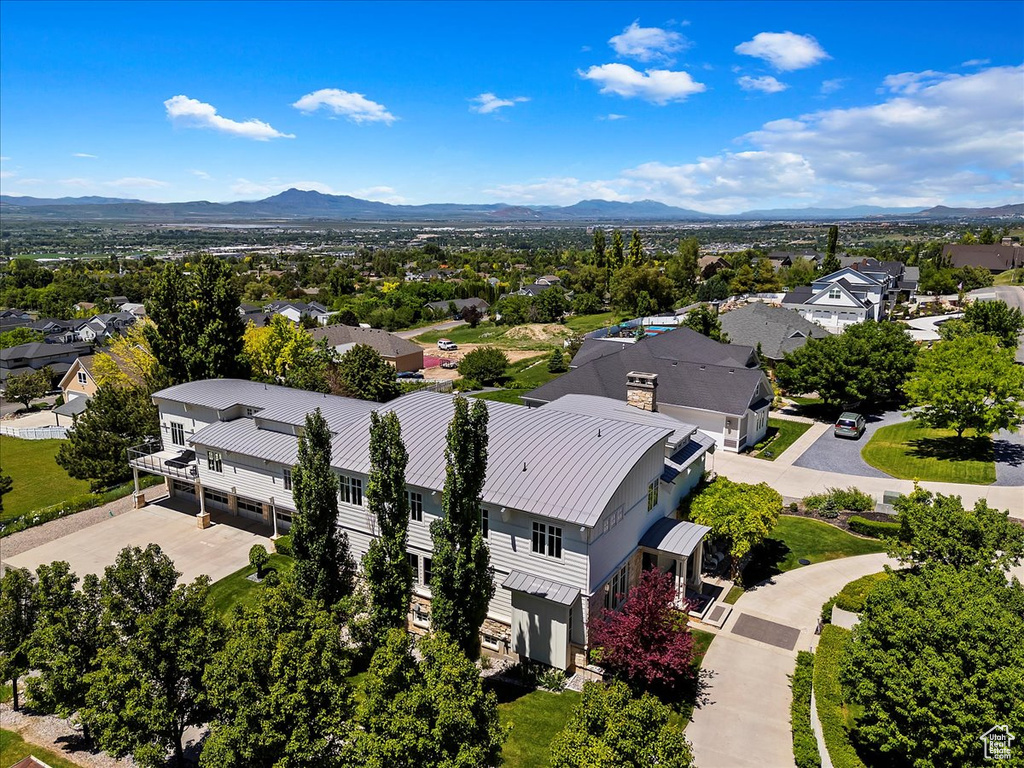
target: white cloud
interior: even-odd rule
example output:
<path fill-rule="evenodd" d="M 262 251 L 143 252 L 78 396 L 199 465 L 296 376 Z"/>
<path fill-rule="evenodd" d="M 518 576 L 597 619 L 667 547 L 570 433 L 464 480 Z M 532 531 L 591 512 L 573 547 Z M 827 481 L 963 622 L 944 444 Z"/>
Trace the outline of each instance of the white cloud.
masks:
<path fill-rule="evenodd" d="M 835 78 L 822 81 L 820 88 L 821 95 L 828 95 L 837 91 L 843 88 L 846 82 L 846 78 Z"/>
<path fill-rule="evenodd" d="M 780 71 L 789 71 L 806 68 L 830 58 L 814 37 L 807 35 L 800 35 L 788 31 L 783 33 L 763 32 L 756 35 L 752 40 L 739 44 L 734 49 L 736 53 L 763 59 Z"/>
<path fill-rule="evenodd" d="M 923 89 L 954 77 L 953 75 L 932 70 L 927 70 L 920 72 L 908 72 L 890 75 L 884 78 L 883 84 L 886 89 L 894 93 L 915 94 Z"/>
<path fill-rule="evenodd" d="M 627 116 L 623 114 L 613 113 L 608 114 L 603 116 L 601 116 L 597 119 L 608 121 L 616 121 L 620 120 L 627 119 Z"/>
<path fill-rule="evenodd" d="M 571 177 L 561 178 L 549 178 L 530 183 L 497 185 L 489 189 L 485 189 L 483 193 L 501 201 L 514 204 L 554 204 L 569 205 L 584 199 L 627 200 L 616 188 L 617 182 L 603 181 L 584 181 Z"/>
<path fill-rule="evenodd" d="M 389 126 L 397 119 L 385 106 L 366 98 L 363 94 L 337 89 L 321 89 L 304 95 L 291 106 L 307 114 L 323 108 L 358 124 L 370 122 L 382 122 Z"/>
<path fill-rule="evenodd" d="M 0 171 L 0 179 L 11 178 L 17 175 L 15 171 Z"/>
<path fill-rule="evenodd" d="M 635 59 L 642 62 L 651 62 L 672 63 L 673 59 L 671 55 L 685 49 L 689 44 L 688 40 L 682 35 L 676 32 L 656 27 L 640 28 L 638 20 L 625 28 L 623 32 L 610 38 L 609 43 L 619 57 Z"/>
<path fill-rule="evenodd" d="M 167 182 L 144 177 L 126 177 L 115 180 L 102 182 L 104 186 L 115 188 L 142 189 L 149 189 L 160 188 L 170 186 Z"/>
<path fill-rule="evenodd" d="M 790 86 L 779 81 L 775 77 L 769 76 L 754 77 L 748 76 L 743 76 L 738 78 L 737 82 L 743 90 L 750 91 L 759 91 L 770 94 L 780 92 L 785 90 Z"/>
<path fill-rule="evenodd" d="M 78 158 L 96 159 L 98 157 L 93 154 L 77 152 L 72 154 L 73 157 Z"/>
<path fill-rule="evenodd" d="M 531 100 L 527 97 L 516 97 L 509 99 L 503 99 L 490 92 L 485 92 L 469 100 L 477 104 L 470 107 L 470 111 L 482 114 L 490 114 L 502 108 L 514 106 L 517 103 L 523 103 Z"/>
<path fill-rule="evenodd" d="M 686 71 L 676 71 L 652 69 L 640 72 L 627 65 L 618 63 L 611 63 L 592 67 L 585 71 L 577 72 L 582 78 L 594 81 L 601 85 L 600 93 L 614 94 L 627 98 L 638 97 L 662 106 L 677 101 L 683 101 L 692 94 L 706 91 L 706 85 L 695 81 Z"/>
<path fill-rule="evenodd" d="M 962 62 L 961 67 L 968 68 L 978 67 L 990 64 L 991 60 L 987 58 L 983 59 L 972 59 Z"/>
<path fill-rule="evenodd" d="M 201 179 L 206 180 L 211 180 L 212 176 L 208 173 L 202 170 L 194 169 L 190 169 L 189 173 Z"/>
<path fill-rule="evenodd" d="M 214 106 L 183 95 L 177 95 L 164 102 L 168 117 L 174 122 L 191 127 L 207 128 L 231 135 L 262 141 L 278 138 L 296 138 L 291 134 L 285 134 L 275 129 L 267 123 L 253 118 L 242 122 L 229 119 L 218 114 Z"/>
<path fill-rule="evenodd" d="M 395 189 L 389 186 L 380 185 L 361 189 L 357 189 L 347 193 L 353 197 L 392 204 L 404 204 L 408 202 L 406 198 L 397 193 Z"/>
<path fill-rule="evenodd" d="M 9 161 L 11 158 L 7 156 L 0 156 L 0 162 L 5 161 Z"/>

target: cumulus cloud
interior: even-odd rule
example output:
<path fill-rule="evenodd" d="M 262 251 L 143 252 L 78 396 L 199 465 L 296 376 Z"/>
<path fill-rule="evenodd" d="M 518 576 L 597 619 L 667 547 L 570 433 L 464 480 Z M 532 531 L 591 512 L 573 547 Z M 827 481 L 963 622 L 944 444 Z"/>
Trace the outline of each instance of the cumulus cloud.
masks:
<path fill-rule="evenodd" d="M 292 106 L 307 114 L 324 109 L 358 124 L 376 122 L 382 122 L 389 126 L 397 119 L 385 106 L 367 98 L 362 94 L 339 89 L 327 88 L 308 93 L 295 102 Z"/>
<path fill-rule="evenodd" d="M 737 45 L 734 50 L 737 53 L 762 59 L 781 71 L 789 71 L 807 68 L 827 59 L 831 58 L 820 45 L 815 38 L 809 35 L 800 35 L 787 31 L 782 33 L 764 32 L 758 34 L 751 40 Z"/>
<path fill-rule="evenodd" d="M 978 67 L 990 64 L 991 60 L 987 58 L 983 59 L 972 59 L 962 62 L 961 67 L 968 68 Z"/>
<path fill-rule="evenodd" d="M 883 83 L 884 88 L 894 93 L 914 94 L 926 88 L 951 78 L 955 76 L 949 74 L 932 70 L 926 70 L 921 72 L 907 72 L 890 75 L 884 78 Z"/>
<path fill-rule="evenodd" d="M 168 118 L 176 123 L 190 127 L 207 128 L 231 135 L 262 141 L 278 138 L 294 138 L 293 134 L 285 134 L 275 129 L 267 123 L 254 118 L 243 121 L 236 121 L 220 116 L 214 106 L 183 95 L 177 95 L 164 102 Z"/>
<path fill-rule="evenodd" d="M 754 77 L 748 76 L 743 76 L 738 78 L 737 82 L 743 90 L 750 91 L 758 91 L 769 94 L 776 93 L 786 90 L 789 86 L 779 81 L 775 77 L 769 76 Z"/>
<path fill-rule="evenodd" d="M 470 111 L 482 114 L 491 114 L 502 108 L 511 107 L 518 103 L 528 102 L 530 98 L 521 96 L 508 99 L 499 98 L 494 94 L 489 92 L 485 92 L 469 100 L 476 103 L 470 107 Z"/>
<path fill-rule="evenodd" d="M 72 154 L 72 156 L 77 158 L 96 159 L 97 157 L 96 155 L 87 153 L 77 152 Z"/>
<path fill-rule="evenodd" d="M 672 55 L 688 47 L 689 41 L 682 35 L 676 32 L 656 27 L 640 27 L 638 19 L 625 28 L 623 32 L 610 38 L 609 43 L 618 56 L 635 59 L 642 62 L 650 62 L 673 63 Z"/>
<path fill-rule="evenodd" d="M 707 86 L 694 80 L 688 72 L 652 69 L 641 72 L 627 65 L 618 63 L 610 63 L 598 66 L 591 66 L 588 70 L 579 72 L 580 77 L 601 84 L 600 92 L 604 94 L 614 94 L 627 98 L 640 98 L 659 105 L 663 105 L 673 102 L 683 101 L 692 94 L 705 91 Z"/>
<path fill-rule="evenodd" d="M 846 80 L 845 78 L 837 78 L 833 79 L 828 79 L 821 82 L 820 91 L 822 95 L 828 95 L 837 91 L 844 87 Z"/>

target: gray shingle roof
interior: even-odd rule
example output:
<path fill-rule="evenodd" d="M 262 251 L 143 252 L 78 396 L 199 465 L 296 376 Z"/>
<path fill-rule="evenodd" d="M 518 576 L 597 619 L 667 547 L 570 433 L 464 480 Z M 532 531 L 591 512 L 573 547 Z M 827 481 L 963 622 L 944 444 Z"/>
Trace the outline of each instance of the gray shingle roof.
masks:
<path fill-rule="evenodd" d="M 568 606 L 573 604 L 580 593 L 580 589 L 546 579 L 520 571 L 513 570 L 501 585 L 509 590 L 522 592 L 537 597 Z"/>
<path fill-rule="evenodd" d="M 594 416 L 673 430 L 668 442 L 675 446 L 684 442 L 697 431 L 696 425 L 687 423 L 666 414 L 641 410 L 621 400 L 584 394 L 567 394 L 547 404 L 543 408 L 562 412 Z"/>
<path fill-rule="evenodd" d="M 482 501 L 592 528 L 633 465 L 651 446 L 662 445 L 671 433 L 671 429 L 593 416 L 490 402 L 488 466 Z M 210 380 L 179 385 L 156 393 L 153 399 L 183 402 L 224 410 L 238 404 L 261 409 L 254 420 L 238 419 L 205 427 L 192 437 L 191 443 L 286 464 L 294 463 L 296 437 L 259 428 L 267 421 L 278 420 L 299 424 L 307 412 L 319 406 L 334 434 L 332 442 L 332 467 L 366 475 L 370 469 L 368 453 L 370 410 L 394 411 L 399 417 L 409 458 L 405 477 L 410 485 L 441 490 L 444 484 L 446 432 L 454 411 L 453 398 L 441 393 L 415 392 L 385 404 L 373 403 L 236 380 Z"/>
<path fill-rule="evenodd" d="M 334 347 L 352 344 L 365 344 L 373 348 L 385 358 L 394 358 L 423 351 L 421 346 L 383 330 L 342 325 L 331 325 L 312 330 L 310 334 L 315 341 L 325 339 L 330 346 Z"/>
<path fill-rule="evenodd" d="M 781 359 L 784 354 L 802 346 L 808 338 L 823 338 L 829 335 L 828 331 L 816 324 L 805 319 L 796 311 L 759 302 L 755 302 L 724 313 L 720 317 L 722 328 L 732 341 L 755 347 L 760 343 L 762 353 L 765 357 L 775 360 Z"/>
<path fill-rule="evenodd" d="M 670 518 L 661 518 L 641 537 L 640 546 L 682 556 L 689 557 L 700 544 L 706 534 L 712 531 L 710 527 L 689 522 Z"/>

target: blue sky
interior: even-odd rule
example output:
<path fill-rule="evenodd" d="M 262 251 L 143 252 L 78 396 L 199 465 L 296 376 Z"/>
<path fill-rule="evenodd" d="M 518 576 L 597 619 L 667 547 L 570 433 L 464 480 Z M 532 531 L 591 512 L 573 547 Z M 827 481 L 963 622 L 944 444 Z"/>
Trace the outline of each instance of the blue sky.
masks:
<path fill-rule="evenodd" d="M 258 199 L 294 186 L 393 202 L 506 202 L 518 204 L 570 204 L 584 198 L 653 199 L 718 214 L 764 207 L 875 205 L 998 204 L 1024 201 L 1024 2 L 577 3 L 565 2 L 473 3 L 83 3 L 0 2 L 0 186 L 5 194 L 44 196 L 102 195 L 163 201 Z"/>

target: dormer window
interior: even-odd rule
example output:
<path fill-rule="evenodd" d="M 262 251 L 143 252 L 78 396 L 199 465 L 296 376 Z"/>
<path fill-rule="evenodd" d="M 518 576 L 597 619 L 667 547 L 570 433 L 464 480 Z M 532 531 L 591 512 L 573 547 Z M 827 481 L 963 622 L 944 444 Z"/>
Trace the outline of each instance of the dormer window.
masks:
<path fill-rule="evenodd" d="M 841 289 L 837 288 L 833 288 L 829 291 L 828 298 L 831 300 L 836 300 L 840 299 L 842 294 Z"/>

